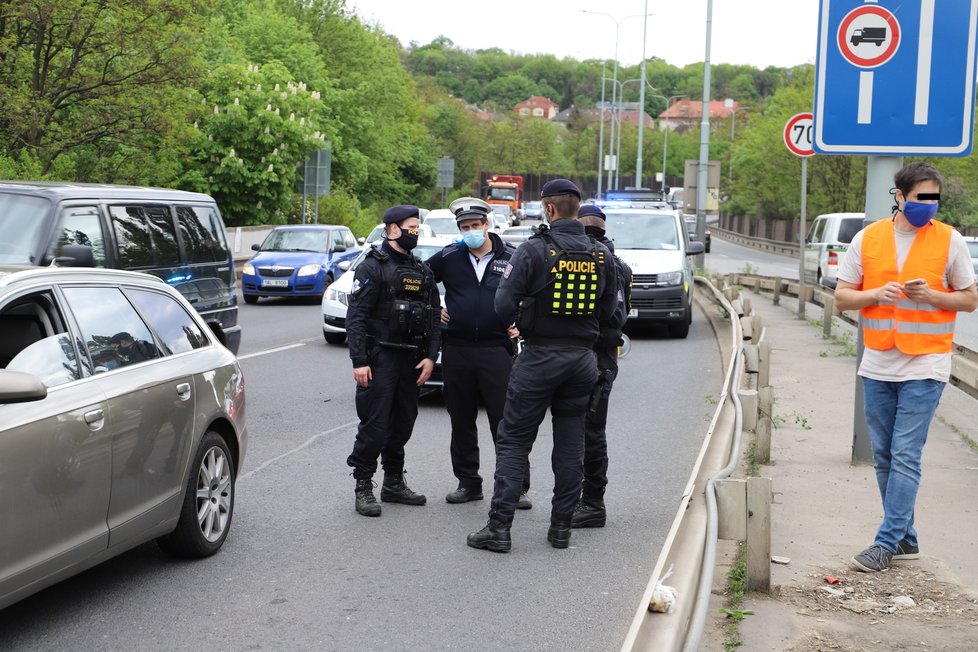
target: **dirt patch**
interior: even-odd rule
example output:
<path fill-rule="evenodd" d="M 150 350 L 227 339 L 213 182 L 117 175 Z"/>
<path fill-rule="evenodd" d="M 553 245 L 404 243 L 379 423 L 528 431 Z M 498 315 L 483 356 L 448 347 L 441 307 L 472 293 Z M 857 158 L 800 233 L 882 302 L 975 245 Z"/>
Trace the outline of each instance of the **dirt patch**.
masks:
<path fill-rule="evenodd" d="M 878 650 L 896 650 L 971 651 L 978 649 L 978 600 L 957 586 L 940 581 L 931 573 L 909 562 L 897 562 L 889 571 L 870 574 L 849 570 L 828 569 L 808 577 L 800 585 L 782 588 L 774 598 L 788 605 L 801 620 L 803 636 L 784 649 L 796 652 L 811 652 L 829 650 L 844 652 L 874 652 Z M 839 582 L 831 585 L 824 577 L 834 575 Z"/>

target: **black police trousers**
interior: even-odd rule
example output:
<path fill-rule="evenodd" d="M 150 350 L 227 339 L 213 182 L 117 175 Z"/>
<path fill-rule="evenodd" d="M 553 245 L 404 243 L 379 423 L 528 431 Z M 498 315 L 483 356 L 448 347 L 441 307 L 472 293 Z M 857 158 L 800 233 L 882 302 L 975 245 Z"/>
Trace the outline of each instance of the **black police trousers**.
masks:
<path fill-rule="evenodd" d="M 497 455 L 494 492 L 489 513 L 489 517 L 508 524 L 512 522 L 530 452 L 548 407 L 551 411 L 553 432 L 552 466 L 555 477 L 552 516 L 563 519 L 570 519 L 581 492 L 583 472 L 584 438 L 584 421 L 590 395 L 598 376 L 595 354 L 592 349 L 583 347 L 538 345 L 530 344 L 518 357 L 512 370 L 503 417 L 498 430 Z"/>
<path fill-rule="evenodd" d="M 597 362 L 599 371 L 609 370 L 611 372 L 608 384 L 603 387 L 595 410 L 587 412 L 585 422 L 585 447 L 583 471 L 584 475 L 582 490 L 583 497 L 603 498 L 608 481 L 607 478 L 608 462 L 606 428 L 610 394 L 613 382 L 618 372 L 617 347 L 596 349 Z"/>
<path fill-rule="evenodd" d="M 369 479 L 375 474 L 380 456 L 385 474 L 401 474 L 404 469 L 404 446 L 411 437 L 418 412 L 418 400 L 420 388 L 416 384 L 420 372 L 415 367 L 420 360 L 417 352 L 378 347 L 369 355 L 372 378 L 367 387 L 357 385 L 355 400 L 357 412 L 360 422 L 352 454 L 348 457 L 347 464 L 354 468 L 353 475 L 355 479 Z"/>
<path fill-rule="evenodd" d="M 479 473 L 480 461 L 477 421 L 479 401 L 484 404 L 494 447 L 497 441 L 498 425 L 502 418 L 513 360 L 507 341 L 494 346 L 477 345 L 461 341 L 445 341 L 442 351 L 442 364 L 444 401 L 451 420 L 451 440 L 450 451 L 454 475 L 458 478 L 460 487 L 476 490 L 482 490 L 483 480 Z M 524 476 L 522 488 L 524 494 L 529 488 L 529 471 Z"/>

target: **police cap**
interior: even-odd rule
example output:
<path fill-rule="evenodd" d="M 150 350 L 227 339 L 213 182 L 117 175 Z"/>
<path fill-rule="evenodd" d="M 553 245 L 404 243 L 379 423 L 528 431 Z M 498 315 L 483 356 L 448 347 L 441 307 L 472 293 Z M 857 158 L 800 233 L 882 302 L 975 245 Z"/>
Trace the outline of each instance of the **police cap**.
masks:
<path fill-rule="evenodd" d="M 470 197 L 463 197 L 453 201 L 448 208 L 455 214 L 457 222 L 468 219 L 478 219 L 487 220 L 489 215 L 492 210 L 490 205 L 486 202 L 478 198 Z"/>
<path fill-rule="evenodd" d="M 576 195 L 578 199 L 581 199 L 581 193 L 578 187 L 572 182 L 566 179 L 557 179 L 547 182 L 543 187 L 541 193 L 541 197 L 555 196 L 560 195 L 571 194 Z"/>
<path fill-rule="evenodd" d="M 390 208 L 383 214 L 383 224 L 399 223 L 406 219 L 413 217 L 419 217 L 420 212 L 418 207 L 411 205 L 398 205 Z"/>
<path fill-rule="evenodd" d="M 591 204 L 586 204 L 581 206 L 578 212 L 578 218 L 589 216 L 597 217 L 603 220 L 607 219 L 602 210 L 597 205 Z"/>

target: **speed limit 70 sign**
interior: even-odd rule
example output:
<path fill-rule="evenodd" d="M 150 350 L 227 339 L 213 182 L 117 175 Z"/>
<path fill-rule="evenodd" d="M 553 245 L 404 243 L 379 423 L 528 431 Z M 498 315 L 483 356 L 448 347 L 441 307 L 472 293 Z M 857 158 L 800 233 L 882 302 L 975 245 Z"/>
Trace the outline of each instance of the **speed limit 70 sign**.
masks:
<path fill-rule="evenodd" d="M 795 114 L 786 124 L 783 135 L 784 143 L 789 151 L 799 157 L 808 157 L 814 155 L 813 142 L 813 116 L 811 112 Z"/>

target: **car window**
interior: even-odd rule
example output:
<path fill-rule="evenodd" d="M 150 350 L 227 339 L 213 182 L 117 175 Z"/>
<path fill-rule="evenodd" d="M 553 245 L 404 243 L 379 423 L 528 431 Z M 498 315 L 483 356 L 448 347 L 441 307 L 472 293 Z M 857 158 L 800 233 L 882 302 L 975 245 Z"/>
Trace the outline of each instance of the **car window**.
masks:
<path fill-rule="evenodd" d="M 351 230 L 345 228 L 338 231 L 338 233 L 341 237 L 339 244 L 341 244 L 349 250 L 349 249 L 357 247 L 356 239 L 353 234 Z"/>
<path fill-rule="evenodd" d="M 97 268 L 106 266 L 105 240 L 98 209 L 94 206 L 70 206 L 62 210 L 60 223 L 56 232 L 56 237 L 48 253 L 53 257 L 60 256 L 64 246 L 72 244 L 91 246 Z"/>
<path fill-rule="evenodd" d="M 841 220 L 841 223 L 839 227 L 838 241 L 842 243 L 850 243 L 858 231 L 862 229 L 863 219 L 859 218 L 846 218 Z"/>
<path fill-rule="evenodd" d="M 199 263 L 226 262 L 229 256 L 219 215 L 213 207 L 180 205 L 176 207 L 178 228 L 186 251 L 187 259 L 190 264 Z"/>
<path fill-rule="evenodd" d="M 819 243 L 823 241 L 823 236 L 827 220 L 825 219 L 816 219 L 811 229 L 808 241 L 812 243 Z"/>
<path fill-rule="evenodd" d="M 9 264 L 38 264 L 34 254 L 40 246 L 44 246 L 39 241 L 46 227 L 45 222 L 50 211 L 50 202 L 44 199 L 13 193 L 0 193 L 0 263 Z"/>
<path fill-rule="evenodd" d="M 966 241 L 969 249 L 970 255 L 972 258 L 978 258 L 978 241 Z"/>
<path fill-rule="evenodd" d="M 606 224 L 608 237 L 612 239 L 617 249 L 678 250 L 680 247 L 680 241 L 682 237 L 679 232 L 676 219 L 673 215 L 665 214 L 623 214 L 606 211 Z"/>
<path fill-rule="evenodd" d="M 53 387 L 77 380 L 80 376 L 79 368 L 77 364 L 69 335 L 64 333 L 50 336 L 33 343 L 22 350 L 5 366 L 6 370 L 17 371 L 31 374 L 38 378 L 46 387 Z"/>
<path fill-rule="evenodd" d="M 113 227 L 118 244 L 120 267 L 131 268 L 180 265 L 180 258 L 176 235 L 168 206 L 160 205 L 110 206 L 110 211 Z"/>
<path fill-rule="evenodd" d="M 330 231 L 314 229 L 274 229 L 266 238 L 261 247 L 261 251 L 308 251 L 324 253 L 329 249 L 331 236 Z"/>
<path fill-rule="evenodd" d="M 197 324 L 178 301 L 166 294 L 146 290 L 130 288 L 127 293 L 153 327 L 163 343 L 167 353 L 174 354 L 190 351 L 208 345 L 208 339 Z"/>
<path fill-rule="evenodd" d="M 160 357 L 161 353 L 157 348 L 149 329 L 120 289 L 115 287 L 65 287 L 63 291 L 79 325 L 89 353 L 96 366 L 96 372 L 103 371 Z"/>

